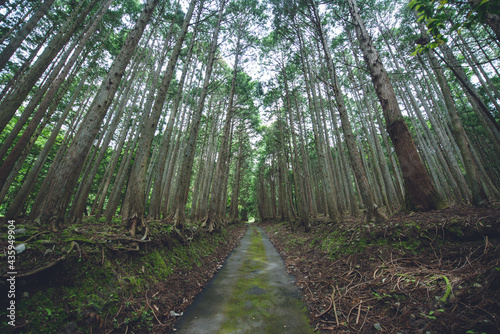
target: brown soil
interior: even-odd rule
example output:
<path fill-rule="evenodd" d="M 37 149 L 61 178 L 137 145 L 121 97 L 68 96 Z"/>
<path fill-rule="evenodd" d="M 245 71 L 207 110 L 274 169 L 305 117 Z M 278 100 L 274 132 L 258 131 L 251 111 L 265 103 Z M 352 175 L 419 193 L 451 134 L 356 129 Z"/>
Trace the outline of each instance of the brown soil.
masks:
<path fill-rule="evenodd" d="M 294 275 L 310 312 L 310 321 L 320 333 L 478 333 L 500 333 L 500 209 L 482 209 L 460 206 L 425 213 L 399 214 L 382 224 L 370 224 L 354 219 L 344 219 L 341 224 L 333 225 L 325 219 L 316 219 L 311 233 L 296 231 L 291 234 L 289 223 L 266 222 L 261 224 L 284 259 L 289 272 Z M 76 311 L 65 306 L 59 313 L 70 314 L 58 333 L 167 333 L 171 331 L 179 313 L 183 312 L 221 266 L 225 258 L 238 243 L 247 227 L 243 224 L 231 228 L 223 243 L 211 254 L 203 257 L 198 265 L 189 268 L 177 267 L 167 279 L 144 288 L 123 290 L 114 311 L 100 314 L 90 309 Z M 76 234 L 35 234 L 35 240 L 51 235 L 56 251 L 45 255 L 35 248 L 26 250 L 27 256 L 20 256 L 16 264 L 20 274 L 28 272 L 57 260 L 67 253 L 71 239 L 79 244 L 60 264 L 33 276 L 23 288 L 30 285 L 28 304 L 36 291 L 56 289 L 64 285 L 78 284 L 75 277 L 81 270 L 81 260 L 104 269 L 104 257 L 123 263 L 123 268 L 112 268 L 111 277 L 131 275 L 126 271 L 142 269 L 134 257 L 172 243 L 172 234 L 162 232 L 161 225 L 151 228 L 149 245 L 134 241 L 122 231 L 110 229 L 107 225 L 96 225 L 91 228 L 79 227 L 74 229 Z M 45 315 L 48 321 L 54 321 L 54 315 L 48 316 L 42 303 L 39 312 L 18 317 L 16 333 L 37 333 L 48 332 L 32 326 L 36 316 Z M 106 294 L 96 287 L 95 295 L 108 298 Z M 72 296 L 60 297 L 62 303 Z"/>
<path fill-rule="evenodd" d="M 333 226 L 324 221 L 315 221 L 312 233 L 290 232 L 289 224 L 269 222 L 262 224 L 275 246 L 284 258 L 288 271 L 296 277 L 296 283 L 301 289 L 310 312 L 310 320 L 320 333 L 500 333 L 500 209 L 482 209 L 460 206 L 437 211 L 404 215 L 399 213 L 383 224 L 368 224 L 354 220 L 344 220 L 341 224 Z"/>
<path fill-rule="evenodd" d="M 242 223 L 229 227 L 223 237 L 198 230 L 185 230 L 182 238 L 172 232 L 166 233 L 164 224 L 149 224 L 149 232 L 146 240 L 132 239 L 123 228 L 95 222 L 91 224 L 74 225 L 61 232 L 38 232 L 34 227 L 28 227 L 30 236 L 18 236 L 16 242 L 26 242 L 31 246 L 17 257 L 16 269 L 18 273 L 16 291 L 17 308 L 16 327 L 4 326 L 0 330 L 12 333 L 133 333 L 167 333 L 171 331 L 176 320 L 219 269 L 230 252 L 237 246 L 247 227 Z M 202 238 L 200 249 L 207 248 L 207 254 L 201 254 L 185 266 L 186 260 L 179 259 L 179 265 L 172 267 L 172 271 L 165 280 L 154 279 L 151 264 L 146 263 L 149 254 L 159 249 L 170 249 L 175 245 L 188 249 L 192 240 Z M 75 291 L 86 289 L 85 284 L 92 284 L 85 305 L 75 305 L 68 289 Z M 1 314 L 4 319 L 7 297 L 0 299 Z M 50 253 L 43 251 L 46 244 L 37 239 L 50 239 Z M 6 261 L 0 265 L 0 275 L 4 276 L 7 271 Z M 7 287 L 4 283 L 0 288 L 1 296 L 7 296 Z M 102 307 L 93 309 L 91 300 L 96 300 Z M 7 249 L 7 243 L 1 241 L 0 249 Z M 27 292 L 29 297 L 20 296 Z M 114 305 L 111 313 L 110 304 Z"/>
<path fill-rule="evenodd" d="M 171 309 L 178 314 L 184 312 L 194 299 L 203 289 L 209 281 L 222 266 L 225 260 L 231 252 L 238 244 L 243 235 L 246 230 L 247 226 L 241 225 L 233 230 L 228 234 L 227 243 L 217 249 L 210 257 L 206 257 L 200 267 L 177 271 L 173 274 L 165 281 L 152 288 L 148 295 L 153 296 L 159 296 L 152 305 L 155 309 L 167 311 L 160 313 L 161 325 L 159 320 L 153 328 L 153 333 L 169 333 L 172 329 L 177 317 L 170 314 Z"/>

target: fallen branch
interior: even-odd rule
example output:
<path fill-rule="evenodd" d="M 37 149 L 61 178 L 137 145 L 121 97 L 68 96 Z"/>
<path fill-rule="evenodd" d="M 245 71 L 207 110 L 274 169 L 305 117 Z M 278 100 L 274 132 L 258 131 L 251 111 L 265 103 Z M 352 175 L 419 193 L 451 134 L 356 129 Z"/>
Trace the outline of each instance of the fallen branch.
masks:
<path fill-rule="evenodd" d="M 158 322 L 161 326 L 165 326 L 158 318 L 155 313 L 154 310 L 149 303 L 148 299 L 147 294 L 149 290 L 147 290 L 145 295 L 146 299 L 146 303 L 153 313 L 154 316 Z"/>
<path fill-rule="evenodd" d="M 49 233 L 49 231 L 43 231 L 38 233 L 37 233 L 32 236 L 26 240 L 22 242 L 26 243 L 32 239 L 40 235 Z"/>
<path fill-rule="evenodd" d="M 70 248 L 65 255 L 61 256 L 61 257 L 45 266 L 36 269 L 30 272 L 23 274 L 17 275 L 18 278 L 27 277 L 31 276 L 55 266 L 56 265 L 60 262 L 66 259 L 66 258 L 74 248 L 75 244 L 79 250 L 79 245 L 74 241 L 73 241 Z"/>

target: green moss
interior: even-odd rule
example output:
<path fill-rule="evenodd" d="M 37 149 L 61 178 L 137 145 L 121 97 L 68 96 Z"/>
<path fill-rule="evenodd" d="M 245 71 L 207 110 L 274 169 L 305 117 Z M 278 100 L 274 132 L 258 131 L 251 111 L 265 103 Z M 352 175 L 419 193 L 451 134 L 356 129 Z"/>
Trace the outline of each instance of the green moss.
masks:
<path fill-rule="evenodd" d="M 283 331 L 282 325 L 278 317 L 273 316 L 273 308 L 278 304 L 279 292 L 272 291 L 269 282 L 269 276 L 260 272 L 266 267 L 266 251 L 260 233 L 257 229 L 253 229 L 250 245 L 248 252 L 248 256 L 243 263 L 239 271 L 241 274 L 234 286 L 230 301 L 227 307 L 224 311 L 226 320 L 218 333 L 234 333 L 240 328 L 242 323 L 263 322 L 265 325 L 264 333 L 279 333 Z M 307 313 L 303 305 L 293 299 L 289 301 L 296 304 L 297 309 L 303 308 L 303 322 L 308 324 Z"/>
<path fill-rule="evenodd" d="M 464 237 L 464 233 L 463 232 L 457 224 L 453 224 L 452 225 L 447 227 L 446 229 L 454 235 L 459 238 L 463 238 Z M 453 221 L 451 222 L 453 223 Z"/>
<path fill-rule="evenodd" d="M 152 273 L 159 279 L 166 279 L 173 272 L 172 263 L 166 261 L 167 255 L 165 251 L 159 250 L 155 250 L 148 255 L 147 260 L 147 265 Z"/>
<path fill-rule="evenodd" d="M 106 317 L 109 323 L 113 322 L 113 317 L 123 304 L 121 313 L 128 312 L 132 315 L 126 319 L 127 323 L 133 324 L 132 328 L 148 329 L 148 325 L 154 320 L 149 308 L 135 304 L 134 309 L 126 302 L 131 296 L 144 296 L 146 290 L 155 283 L 167 279 L 177 268 L 189 268 L 201 265 L 203 258 L 210 256 L 224 241 L 228 231 L 203 236 L 194 240 L 188 245 L 182 245 L 173 239 L 169 240 L 168 247 L 152 247 L 137 254 L 109 252 L 98 243 L 78 235 L 70 234 L 75 224 L 61 233 L 60 239 L 65 245 L 76 240 L 80 247 L 82 256 L 80 259 L 80 252 L 72 252 L 65 261 L 48 273 L 43 274 L 51 277 L 40 280 L 44 286 L 38 291 L 29 291 L 29 298 L 19 298 L 16 304 L 16 323 L 26 320 L 30 322 L 18 333 L 57 333 L 70 322 L 75 322 L 83 332 L 91 332 L 92 325 L 95 330 Z M 48 239 L 48 234 L 42 238 L 32 241 L 32 245 L 38 245 L 42 251 L 46 248 L 39 240 Z M 0 332 L 6 332 L 10 327 L 4 319 L 0 323 Z"/>
<path fill-rule="evenodd" d="M 265 318 L 269 320 L 270 316 L 269 310 L 272 305 L 269 294 L 265 293 L 248 294 L 247 292 L 252 289 L 263 292 L 269 289 L 267 281 L 262 275 L 255 275 L 264 268 L 265 254 L 265 249 L 260 234 L 255 228 L 248 252 L 248 257 L 243 263 L 240 269 L 241 274 L 240 279 L 235 283 L 230 302 L 226 305 L 230 306 L 225 311 L 227 321 L 222 326 L 220 333 L 230 333 L 238 329 L 241 319 L 247 320 L 258 318 Z"/>

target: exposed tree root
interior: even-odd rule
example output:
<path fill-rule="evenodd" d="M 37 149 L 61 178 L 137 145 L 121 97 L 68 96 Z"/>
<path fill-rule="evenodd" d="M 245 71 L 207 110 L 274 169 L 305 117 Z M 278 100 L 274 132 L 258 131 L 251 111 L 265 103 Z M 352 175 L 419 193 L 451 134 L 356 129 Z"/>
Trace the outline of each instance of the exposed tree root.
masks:
<path fill-rule="evenodd" d="M 20 278 L 32 276 L 36 274 L 44 271 L 55 266 L 59 263 L 66 259 L 66 258 L 73 250 L 75 246 L 77 247 L 80 252 L 80 258 L 81 256 L 81 252 L 78 244 L 74 241 L 73 242 L 72 240 L 70 249 L 68 250 L 66 254 L 53 261 L 46 265 L 38 268 L 27 273 L 16 275 L 17 278 Z M 8 276 L 1 276 L 4 277 L 10 277 Z"/>

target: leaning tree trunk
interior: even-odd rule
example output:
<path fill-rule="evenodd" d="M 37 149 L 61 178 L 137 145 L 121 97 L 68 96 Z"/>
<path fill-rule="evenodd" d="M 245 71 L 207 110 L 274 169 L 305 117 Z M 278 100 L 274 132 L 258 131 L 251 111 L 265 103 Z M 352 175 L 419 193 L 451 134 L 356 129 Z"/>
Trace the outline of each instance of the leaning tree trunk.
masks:
<path fill-rule="evenodd" d="M 203 85 L 200 96 L 198 100 L 197 108 L 194 113 L 185 149 L 183 153 L 176 196 L 174 202 L 174 220 L 176 226 L 183 226 L 185 219 L 185 208 L 187 200 L 195 152 L 195 148 L 202 114 L 204 107 L 206 96 L 207 95 L 214 63 L 218 46 L 218 39 L 221 23 L 223 16 L 224 9 L 226 5 L 226 0 L 222 0 L 219 8 L 218 18 L 209 48 L 209 52 L 208 57 Z"/>
<path fill-rule="evenodd" d="M 66 106 L 57 123 L 52 130 L 51 134 L 37 158 L 23 184 L 10 204 L 6 212 L 6 217 L 15 217 L 19 215 L 27 199 L 30 192 L 34 186 L 38 175 L 42 167 L 45 162 L 50 151 L 56 140 L 60 130 L 70 112 L 74 103 L 87 79 L 88 69 L 80 80 L 80 82 L 67 105 Z"/>
<path fill-rule="evenodd" d="M 342 128 L 344 133 L 349 155 L 360 189 L 360 194 L 363 199 L 367 212 L 366 219 L 370 222 L 372 218 L 376 221 L 382 221 L 388 219 L 378 208 L 375 202 L 373 193 L 369 185 L 365 169 L 362 164 L 360 155 L 355 142 L 354 136 L 348 116 L 344 98 L 337 77 L 335 68 L 328 44 L 322 25 L 321 20 L 313 2 L 312 9 L 314 17 L 314 21 L 324 53 L 330 78 L 332 82 L 330 86 L 333 91 L 338 110 L 340 115 Z"/>
<path fill-rule="evenodd" d="M 149 215 L 152 219 L 159 219 L 161 214 L 162 193 L 166 162 L 167 156 L 171 146 L 173 126 L 182 100 L 184 95 L 183 90 L 188 72 L 189 68 L 193 67 L 192 74 L 190 81 L 192 83 L 192 77 L 194 74 L 194 69 L 196 66 L 196 59 L 194 64 L 190 64 L 199 23 L 199 20 L 203 6 L 200 4 L 195 26 L 193 30 L 193 34 L 191 40 L 184 63 L 184 67 L 178 84 L 176 97 L 170 110 L 170 114 L 166 129 L 165 129 L 161 144 L 161 151 L 159 155 L 159 166 L 157 174 L 154 181 L 150 204 Z"/>
<path fill-rule="evenodd" d="M 35 27 L 39 20 L 44 16 L 45 16 L 48 10 L 53 4 L 54 0 L 45 0 L 39 7 L 36 11 L 30 18 L 19 30 L 16 34 L 10 41 L 8 45 L 4 48 L 0 54 L 0 71 L 4 68 L 10 58 L 28 35 Z"/>
<path fill-rule="evenodd" d="M 479 174 L 477 165 L 472 154 L 467 136 L 460 120 L 452 94 L 443 72 L 433 50 L 431 50 L 428 55 L 431 65 L 444 98 L 445 105 L 451 120 L 452 130 L 453 135 L 460 150 L 463 160 L 466 173 L 466 178 L 472 193 L 472 201 L 475 206 L 483 206 L 487 203 L 487 199 Z"/>
<path fill-rule="evenodd" d="M 44 50 L 27 72 L 19 81 L 15 90 L 2 103 L 2 108 L 0 112 L 0 133 L 4 129 L 17 110 L 22 104 L 37 81 L 42 75 L 48 66 L 70 39 L 81 25 L 86 17 L 90 12 L 98 0 L 92 0 L 82 11 L 78 16 L 78 13 L 85 2 L 82 2 L 79 6 L 67 20 L 56 35 L 53 37 Z"/>
<path fill-rule="evenodd" d="M 383 110 L 386 121 L 387 130 L 392 141 L 402 169 L 406 195 L 406 210 L 421 210 L 426 211 L 443 207 L 444 203 L 438 194 L 421 160 L 407 126 L 403 117 L 390 80 L 379 55 L 367 30 L 360 16 L 355 0 L 347 0 L 359 42 L 378 97 Z"/>
<path fill-rule="evenodd" d="M 140 137 L 138 149 L 131 172 L 124 202 L 124 208 L 122 211 L 122 219 L 127 222 L 131 235 L 135 236 L 137 226 L 141 223 L 145 212 L 145 207 L 146 171 L 152 143 L 154 135 L 172 79 L 175 73 L 174 70 L 181 51 L 182 47 L 197 0 L 191 0 L 188 11 L 185 16 L 184 21 L 171 55 L 160 87 L 157 93 L 150 117 L 147 120 Z"/>
<path fill-rule="evenodd" d="M 124 44 L 114 61 L 95 98 L 89 110 L 69 148 L 68 152 L 59 165 L 53 179 L 41 210 L 37 215 L 37 220 L 50 225 L 53 230 L 59 229 L 64 221 L 64 216 L 85 159 L 100 128 L 102 122 L 114 97 L 121 79 L 146 26 L 151 18 L 159 0 L 150 0 L 146 4 L 139 18 L 134 27 L 128 34 Z"/>
<path fill-rule="evenodd" d="M 99 14 L 94 20 L 80 41 L 78 46 L 74 49 L 71 57 L 64 66 L 62 70 L 57 76 L 46 93 L 33 116 L 30 122 L 19 139 L 16 144 L 12 149 L 0 168 L 0 189 L 3 185 L 5 175 L 9 174 L 14 163 L 19 157 L 29 141 L 42 119 L 46 113 L 47 109 L 52 102 L 56 94 L 59 90 L 64 81 L 83 50 L 87 42 L 97 28 L 98 25 L 112 1 L 108 0 L 100 10 Z M 61 62 L 64 63 L 65 59 L 61 59 Z M 83 55 L 84 59 L 87 55 Z M 59 94 L 63 94 L 61 91 Z"/>

